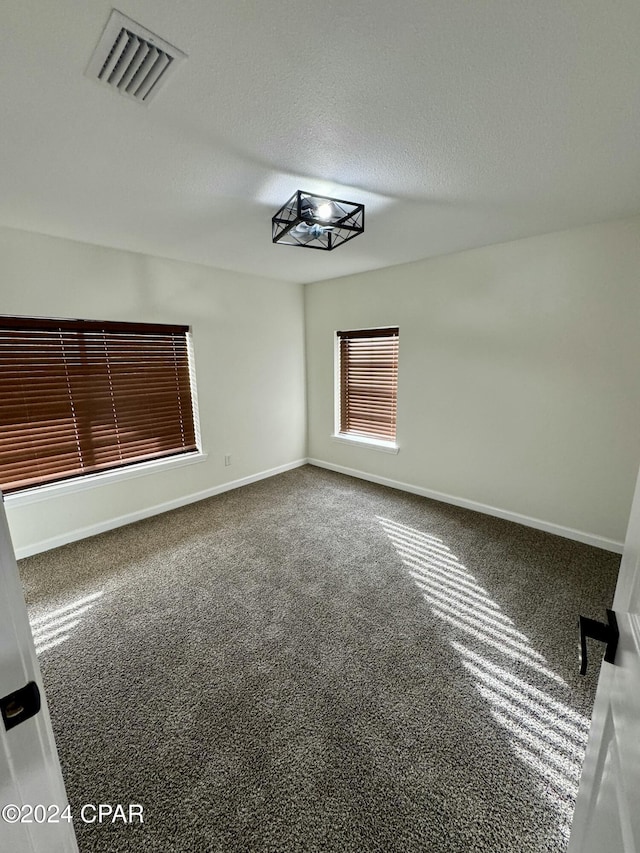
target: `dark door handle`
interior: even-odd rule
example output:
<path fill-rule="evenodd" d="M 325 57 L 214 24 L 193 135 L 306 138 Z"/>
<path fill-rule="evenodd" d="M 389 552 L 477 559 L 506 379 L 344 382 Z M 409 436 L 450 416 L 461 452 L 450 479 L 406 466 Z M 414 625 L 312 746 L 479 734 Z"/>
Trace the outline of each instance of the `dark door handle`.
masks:
<path fill-rule="evenodd" d="M 41 699 L 38 687 L 35 682 L 29 682 L 26 686 L 0 699 L 0 709 L 5 727 L 7 731 L 37 714 L 41 707 Z"/>
<path fill-rule="evenodd" d="M 609 663 L 614 663 L 619 639 L 619 630 L 616 615 L 614 611 L 607 609 L 608 624 L 582 616 L 580 616 L 580 629 L 581 659 L 580 674 L 585 676 L 587 668 L 587 637 L 606 643 L 604 660 Z"/>

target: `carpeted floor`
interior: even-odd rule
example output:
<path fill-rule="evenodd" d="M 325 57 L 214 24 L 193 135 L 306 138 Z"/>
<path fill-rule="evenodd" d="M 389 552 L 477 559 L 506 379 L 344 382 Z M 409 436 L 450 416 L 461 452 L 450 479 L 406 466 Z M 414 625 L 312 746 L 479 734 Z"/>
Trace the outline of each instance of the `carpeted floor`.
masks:
<path fill-rule="evenodd" d="M 577 614 L 602 618 L 612 599 L 619 556 L 506 522 L 307 466 L 203 502 L 22 561 L 20 565 L 69 796 L 76 812 L 82 803 L 142 803 L 144 825 L 76 825 L 81 851 L 130 851 L 256 853 L 281 851 L 538 853 L 564 851 L 596 683 L 577 674 Z"/>

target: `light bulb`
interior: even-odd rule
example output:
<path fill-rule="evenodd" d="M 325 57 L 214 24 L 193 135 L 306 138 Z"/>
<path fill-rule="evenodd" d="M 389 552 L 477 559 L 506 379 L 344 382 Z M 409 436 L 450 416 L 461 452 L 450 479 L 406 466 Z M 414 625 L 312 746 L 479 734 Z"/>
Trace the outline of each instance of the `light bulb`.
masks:
<path fill-rule="evenodd" d="M 333 213 L 333 209 L 331 203 L 323 203 L 317 207 L 316 212 L 316 218 L 325 221 L 329 221 L 332 217 Z"/>

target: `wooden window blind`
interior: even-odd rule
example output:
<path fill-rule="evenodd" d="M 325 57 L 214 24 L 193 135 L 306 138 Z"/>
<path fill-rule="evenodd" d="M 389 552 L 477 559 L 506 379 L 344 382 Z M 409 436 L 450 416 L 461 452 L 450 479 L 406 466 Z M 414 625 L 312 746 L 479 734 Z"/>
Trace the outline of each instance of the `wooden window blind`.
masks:
<path fill-rule="evenodd" d="M 0 488 L 7 492 L 149 460 L 196 450 L 189 363 L 187 327 L 166 325 L 11 317 L 0 317 Z"/>
<path fill-rule="evenodd" d="M 340 351 L 340 432 L 393 441 L 396 436 L 397 388 L 399 337 L 399 328 L 383 328 L 338 332 Z"/>

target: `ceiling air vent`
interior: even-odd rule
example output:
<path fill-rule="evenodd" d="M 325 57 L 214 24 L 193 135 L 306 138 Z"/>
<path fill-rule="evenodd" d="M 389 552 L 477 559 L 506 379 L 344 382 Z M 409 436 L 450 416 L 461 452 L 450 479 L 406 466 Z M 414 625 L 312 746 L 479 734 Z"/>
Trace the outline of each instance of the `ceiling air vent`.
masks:
<path fill-rule="evenodd" d="M 86 76 L 103 83 L 122 94 L 142 103 L 149 103 L 187 55 L 114 9 L 87 68 Z"/>

